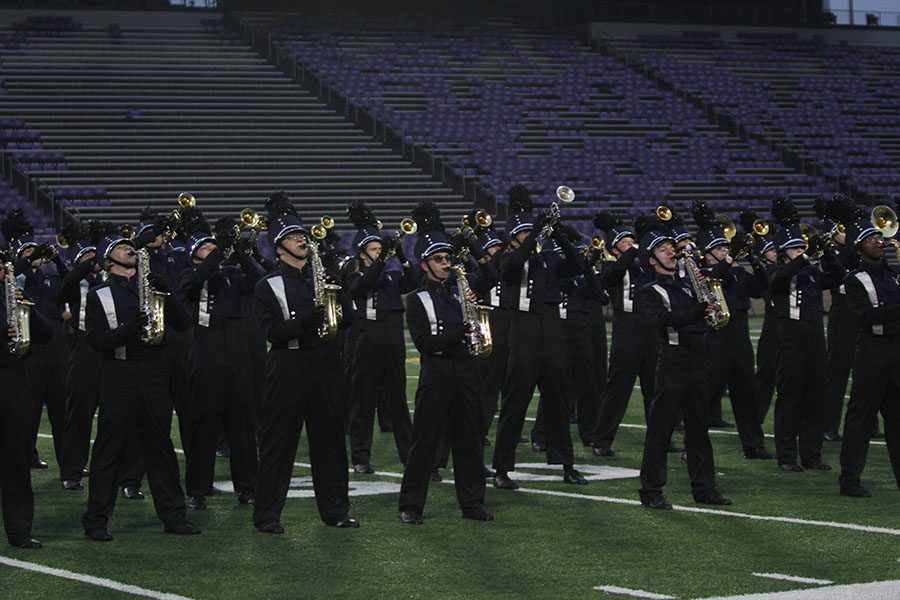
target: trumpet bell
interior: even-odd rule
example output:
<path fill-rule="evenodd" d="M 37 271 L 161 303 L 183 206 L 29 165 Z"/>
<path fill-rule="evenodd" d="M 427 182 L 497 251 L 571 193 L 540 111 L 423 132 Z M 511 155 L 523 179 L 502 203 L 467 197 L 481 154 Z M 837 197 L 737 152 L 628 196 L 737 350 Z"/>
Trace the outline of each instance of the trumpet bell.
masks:
<path fill-rule="evenodd" d="M 324 239 L 327 235 L 327 230 L 325 226 L 320 223 L 313 225 L 310 229 L 310 233 L 315 240 L 320 240 Z"/>
<path fill-rule="evenodd" d="M 730 241 L 733 239 L 736 234 L 736 227 L 734 221 L 726 214 L 719 213 L 715 215 L 716 220 L 722 228 L 725 238 Z"/>
<path fill-rule="evenodd" d="M 60 248 L 64 249 L 69 247 L 69 244 L 65 236 L 61 233 L 56 233 L 56 245 Z"/>
<path fill-rule="evenodd" d="M 575 191 L 570 187 L 564 185 L 560 185 L 556 190 L 556 194 L 558 199 L 564 203 L 568 203 L 574 201 L 575 197 Z"/>
<path fill-rule="evenodd" d="M 870 219 L 873 226 L 881 232 L 884 238 L 892 238 L 897 234 L 900 229 L 897 216 L 894 210 L 885 205 L 878 205 L 871 211 Z"/>
<path fill-rule="evenodd" d="M 477 210 L 475 217 L 476 223 L 479 227 L 484 228 L 490 227 L 492 224 L 492 218 L 490 214 L 483 210 Z"/>
<path fill-rule="evenodd" d="M 333 218 L 327 215 L 321 217 L 320 221 L 321 225 L 327 229 L 332 229 L 335 223 Z"/>
<path fill-rule="evenodd" d="M 120 227 L 120 233 L 124 238 L 129 239 L 133 239 L 135 234 L 133 226 L 127 224 Z"/>
<path fill-rule="evenodd" d="M 800 223 L 801 236 L 804 242 L 808 245 L 810 240 L 815 237 L 819 236 L 818 230 L 813 226 L 809 224 L 805 223 Z"/>
<path fill-rule="evenodd" d="M 672 212 L 670 208 L 664 205 L 661 205 L 656 208 L 655 213 L 660 220 L 664 222 L 671 220 L 672 216 Z"/>
<path fill-rule="evenodd" d="M 769 230 L 769 226 L 767 222 L 761 219 L 756 219 L 753 224 L 753 233 L 758 236 L 764 236 L 768 234 Z"/>
<path fill-rule="evenodd" d="M 400 223 L 400 229 L 405 235 L 414 234 L 417 230 L 417 223 L 413 219 L 409 218 L 404 218 Z"/>
<path fill-rule="evenodd" d="M 177 201 L 180 207 L 184 208 L 193 207 L 197 204 L 195 198 L 192 193 L 186 192 L 182 192 L 178 197 Z"/>
<path fill-rule="evenodd" d="M 598 236 L 592 236 L 591 241 L 591 247 L 595 250 L 599 251 L 605 248 L 605 241 L 602 237 Z"/>
<path fill-rule="evenodd" d="M 241 211 L 240 216 L 241 222 L 246 226 L 251 227 L 257 227 L 261 218 L 257 211 L 251 208 L 246 208 Z"/>

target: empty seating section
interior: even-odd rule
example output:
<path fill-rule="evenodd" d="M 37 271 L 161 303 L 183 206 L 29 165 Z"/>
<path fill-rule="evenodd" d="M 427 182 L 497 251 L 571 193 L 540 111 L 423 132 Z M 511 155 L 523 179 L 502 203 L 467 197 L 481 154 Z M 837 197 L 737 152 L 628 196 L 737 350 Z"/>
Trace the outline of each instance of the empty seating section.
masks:
<path fill-rule="evenodd" d="M 149 204 L 170 212 L 180 192 L 192 192 L 209 218 L 236 214 L 245 207 L 261 208 L 264 199 L 274 191 L 285 190 L 308 218 L 316 218 L 356 198 L 370 202 L 388 227 L 407 214 L 420 199 L 434 200 L 459 215 L 464 209 L 461 197 L 362 131 L 291 80 L 231 34 L 224 32 L 220 21 L 192 29 L 135 29 L 124 27 L 83 27 L 71 21 L 58 21 L 52 28 L 22 27 L 6 33 L 17 41 L 0 48 L 0 75 L 9 93 L 0 96 L 0 136 L 8 149 L 53 192 L 59 203 L 86 218 L 103 217 L 120 222 L 133 221 L 141 208 Z"/>
<path fill-rule="evenodd" d="M 687 32 L 680 35 L 650 36 L 610 40 L 613 46 L 640 61 L 654 74 L 679 89 L 688 91 L 733 117 L 744 127 L 819 163 L 828 178 L 845 178 L 857 190 L 870 196 L 895 195 L 900 185 L 900 110 L 897 99 L 900 89 L 900 48 L 855 46 L 841 43 L 826 43 L 822 38 L 802 39 L 796 34 L 738 34 L 736 39 L 724 39 L 716 32 Z"/>
<path fill-rule="evenodd" d="M 425 20 L 369 15 L 342 15 L 338 18 L 249 13 L 242 15 L 245 26 L 271 34 L 273 41 L 354 105 L 363 107 L 401 132 L 408 140 L 430 147 L 478 173 L 480 179 L 501 201 L 510 184 L 522 181 L 548 198 L 558 184 L 571 185 L 588 204 L 577 203 L 586 214 L 599 204 L 641 209 L 662 202 L 679 203 L 699 197 L 723 208 L 766 204 L 775 193 L 810 198 L 831 188 L 824 179 L 803 174 L 781 162 L 778 153 L 753 140 L 743 141 L 710 123 L 701 109 L 674 93 L 657 88 L 651 79 L 610 55 L 594 52 L 576 41 L 572 31 L 494 18 L 476 22 L 457 22 L 449 15 Z"/>

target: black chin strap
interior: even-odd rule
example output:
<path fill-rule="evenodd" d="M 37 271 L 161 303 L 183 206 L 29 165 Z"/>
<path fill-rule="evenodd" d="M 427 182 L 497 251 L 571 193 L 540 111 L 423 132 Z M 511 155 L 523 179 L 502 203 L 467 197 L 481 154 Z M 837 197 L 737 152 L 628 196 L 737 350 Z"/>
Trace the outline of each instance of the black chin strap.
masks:
<path fill-rule="evenodd" d="M 106 260 L 108 260 L 114 264 L 127 269 L 135 269 L 136 267 L 136 262 L 131 264 L 130 265 L 117 260 L 111 257 L 110 257 Z"/>
<path fill-rule="evenodd" d="M 280 247 L 288 254 L 297 260 L 302 261 L 302 260 L 306 260 L 308 257 L 308 250 L 307 252 L 307 256 L 303 257 L 299 256 L 290 250 L 282 244 L 280 244 Z"/>

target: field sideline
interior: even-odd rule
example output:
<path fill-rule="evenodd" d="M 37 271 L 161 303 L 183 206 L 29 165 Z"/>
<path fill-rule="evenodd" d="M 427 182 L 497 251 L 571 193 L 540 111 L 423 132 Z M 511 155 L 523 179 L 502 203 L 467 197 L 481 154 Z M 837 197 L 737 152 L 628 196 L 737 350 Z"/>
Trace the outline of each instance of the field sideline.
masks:
<path fill-rule="evenodd" d="M 336 530 L 319 523 L 310 494 L 305 441 L 301 445 L 295 470 L 296 481 L 284 513 L 286 536 L 267 536 L 253 531 L 249 509 L 227 494 L 209 499 L 210 510 L 189 515 L 204 531 L 199 537 L 165 536 L 149 501 L 119 501 L 110 529 L 116 540 L 108 545 L 84 541 L 79 523 L 87 493 L 61 491 L 45 418 L 39 443 L 43 458 L 51 461 L 50 471 L 32 471 L 36 498 L 35 535 L 46 545 L 41 551 L 27 552 L 3 546 L 0 552 L 0 597 L 37 598 L 64 595 L 67 599 L 141 597 L 171 598 L 367 598 L 430 597 L 703 598 L 807 590 L 790 598 L 900 598 L 900 498 L 883 444 L 873 444 L 864 478 L 874 494 L 869 500 L 839 497 L 836 472 L 782 473 L 769 461 L 745 461 L 733 429 L 712 433 L 719 489 L 734 500 L 734 506 L 711 510 L 692 502 L 685 466 L 670 454 L 668 497 L 678 510 L 657 513 L 637 506 L 637 478 L 643 438 L 641 402 L 636 392 L 615 445 L 617 457 L 600 460 L 577 442 L 576 460 L 591 481 L 589 486 L 566 486 L 557 470 L 543 467 L 545 456 L 522 444 L 519 453 L 521 492 L 502 492 L 489 487 L 486 503 L 497 519 L 487 524 L 461 520 L 451 482 L 432 485 L 422 527 L 401 526 L 397 521 L 397 494 L 401 469 L 390 434 L 376 434 L 372 461 L 378 472 L 372 476 L 351 475 L 352 515 L 363 523 L 359 530 Z M 825 443 L 824 460 L 837 467 L 839 444 Z M 217 461 L 217 485 L 228 488 L 228 462 Z M 419 364 L 408 361 L 408 396 L 412 398 Z M 727 398 L 724 415 L 732 420 Z"/>

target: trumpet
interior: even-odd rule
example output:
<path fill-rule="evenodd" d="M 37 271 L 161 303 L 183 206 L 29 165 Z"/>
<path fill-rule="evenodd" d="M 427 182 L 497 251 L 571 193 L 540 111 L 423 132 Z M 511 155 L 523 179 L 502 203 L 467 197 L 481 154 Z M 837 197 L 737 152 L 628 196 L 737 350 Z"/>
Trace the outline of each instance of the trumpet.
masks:
<path fill-rule="evenodd" d="M 592 262 L 592 267 L 598 262 L 600 263 L 615 262 L 616 258 L 607 250 L 604 238 L 597 236 L 591 236 L 590 245 L 586 246 L 583 251 L 585 258 L 589 260 L 592 255 L 596 255 L 596 259 Z"/>
<path fill-rule="evenodd" d="M 65 249 L 69 247 L 69 243 L 65 236 L 61 233 L 57 233 L 55 238 L 56 244 L 59 248 Z"/>
<path fill-rule="evenodd" d="M 399 243 L 402 236 L 414 234 L 418 228 L 417 223 L 411 218 L 405 218 L 401 220 L 399 228 L 391 237 L 389 243 L 388 242 L 389 247 L 384 255 L 383 260 L 386 261 L 393 257 L 396 253 L 396 248 Z"/>
<path fill-rule="evenodd" d="M 187 192 L 183 192 L 178 195 L 177 201 L 178 207 L 172 211 L 165 224 L 165 230 L 163 234 L 165 243 L 171 241 L 178 234 L 177 229 L 182 217 L 182 211 L 187 208 L 191 208 L 196 206 L 196 200 L 192 193 Z"/>
<path fill-rule="evenodd" d="M 177 202 L 180 208 L 195 207 L 196 203 L 195 197 L 191 193 L 187 192 L 183 192 L 178 195 Z"/>
<path fill-rule="evenodd" d="M 328 232 L 334 225 L 334 221 L 331 217 L 326 215 L 320 218 L 320 222 L 314 225 L 310 229 L 310 235 L 317 240 L 321 240 L 325 238 Z"/>
<path fill-rule="evenodd" d="M 492 218 L 490 214 L 483 210 L 478 210 L 475 214 L 475 223 L 474 225 L 469 222 L 469 216 L 464 214 L 462 221 L 462 225 L 474 229 L 479 228 L 483 229 L 492 226 Z"/>
<path fill-rule="evenodd" d="M 125 224 L 120 228 L 119 232 L 121 236 L 127 239 L 133 239 L 135 234 L 134 227 L 129 224 Z"/>
<path fill-rule="evenodd" d="M 769 225 L 766 221 L 761 219 L 758 219 L 753 222 L 753 234 L 757 236 L 764 236 L 768 234 L 770 229 Z"/>
<path fill-rule="evenodd" d="M 268 224 L 266 218 L 258 213 L 257 211 L 251 208 L 244 208 L 240 214 L 240 219 L 242 224 L 247 227 L 263 230 L 266 230 Z"/>
<path fill-rule="evenodd" d="M 663 222 L 667 222 L 672 219 L 673 214 L 671 209 L 667 206 L 663 205 L 659 205 L 655 211 L 656 216 Z"/>
<path fill-rule="evenodd" d="M 894 238 L 900 228 L 897 216 L 894 210 L 885 205 L 878 205 L 871 210 L 870 219 L 872 225 L 883 235 L 885 247 L 889 245 L 894 247 L 895 251 L 900 251 L 900 242 Z"/>
<path fill-rule="evenodd" d="M 576 195 L 574 190 L 568 186 L 562 185 L 556 188 L 556 195 L 558 199 L 562 202 L 567 203 L 573 202 Z"/>

